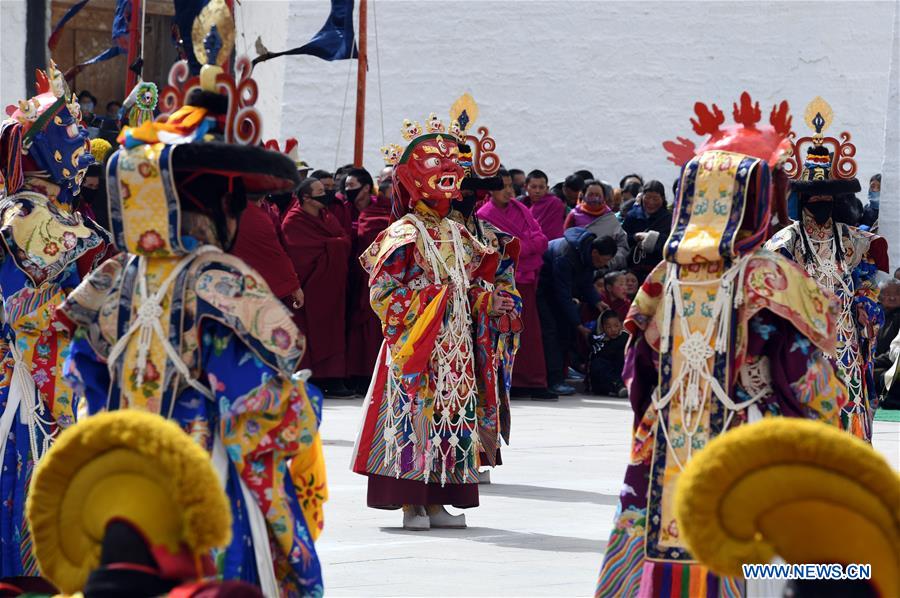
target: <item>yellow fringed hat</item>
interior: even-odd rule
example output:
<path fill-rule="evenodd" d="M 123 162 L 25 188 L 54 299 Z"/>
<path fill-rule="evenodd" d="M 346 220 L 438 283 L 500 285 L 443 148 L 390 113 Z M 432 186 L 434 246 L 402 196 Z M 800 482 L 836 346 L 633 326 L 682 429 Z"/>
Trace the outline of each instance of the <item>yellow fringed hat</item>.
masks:
<path fill-rule="evenodd" d="M 62 434 L 36 468 L 27 503 L 27 516 L 32 532 L 34 552 L 42 574 L 64 593 L 75 593 L 83 588 L 89 576 L 101 563 L 101 549 L 108 524 L 113 521 L 126 521 L 139 531 L 149 545 L 173 555 L 189 553 L 197 563 L 212 549 L 227 546 L 232 531 L 230 507 L 208 454 L 174 423 L 153 414 L 132 410 L 123 410 L 95 415 L 83 420 Z"/>
<path fill-rule="evenodd" d="M 871 564 L 872 583 L 881 596 L 900 596 L 900 477 L 872 447 L 851 435 L 817 421 L 776 417 L 739 427 L 713 440 L 689 462 L 678 482 L 675 507 L 678 526 L 693 556 L 720 575 L 742 576 L 742 564 L 769 563 L 776 554 L 788 563 Z"/>
<path fill-rule="evenodd" d="M 103 164 L 106 158 L 112 150 L 112 147 L 110 143 L 104 139 L 100 138 L 95 138 L 90 141 L 90 145 L 91 149 L 90 152 L 98 164 Z"/>

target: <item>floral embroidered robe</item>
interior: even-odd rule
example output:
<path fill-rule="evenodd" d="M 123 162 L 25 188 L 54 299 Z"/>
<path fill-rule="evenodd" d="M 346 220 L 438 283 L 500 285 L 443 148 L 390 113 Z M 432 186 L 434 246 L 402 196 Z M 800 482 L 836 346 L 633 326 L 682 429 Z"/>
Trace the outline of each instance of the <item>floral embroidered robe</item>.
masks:
<path fill-rule="evenodd" d="M 464 227 L 449 219 L 438 219 L 417 204 L 416 211 L 401 218 L 384 231 L 359 259 L 370 276 L 370 304 L 383 322 L 384 343 L 378 359 L 374 379 L 364 407 L 363 425 L 356 446 L 352 467 L 356 473 L 442 485 L 476 483 L 480 453 L 496 452 L 499 442 L 496 368 L 486 366 L 494 363 L 490 297 L 498 262 L 497 254 L 473 238 Z"/>
<path fill-rule="evenodd" d="M 685 589 L 692 596 L 742 596 L 743 580 L 718 578 L 693 560 L 680 543 L 671 503 L 679 466 L 677 459 L 685 459 L 688 448 L 700 450 L 709 439 L 752 418 L 748 407 L 732 415 L 716 400 L 709 402 L 696 434 L 688 437 L 679 405 L 671 404 L 659 411 L 651 399 L 660 379 L 659 316 L 657 309 L 662 294 L 664 269 L 657 267 L 641 288 L 624 327 L 633 336 L 626 355 L 624 377 L 635 414 L 632 447 L 614 526 L 607 548 L 595 596 L 675 596 Z M 822 349 L 830 346 L 824 321 L 834 318 L 817 292 L 810 301 L 809 288 L 791 264 L 765 253 L 750 262 L 745 279 L 746 302 L 737 315 L 746 350 L 736 360 L 732 397 L 739 403 L 759 395 L 756 405 L 762 416 L 788 416 L 818 419 L 838 426 L 840 409 L 848 401 L 846 388 L 838 381 L 830 361 L 824 357 Z M 818 332 L 814 327 L 817 322 L 823 326 Z M 700 310 L 705 302 L 698 297 Z"/>
<path fill-rule="evenodd" d="M 294 374 L 305 343 L 286 309 L 271 292 L 262 277 L 237 258 L 205 245 L 207 251 L 195 250 L 186 256 L 151 257 L 123 254 L 104 263 L 73 292 L 60 310 L 60 320 L 77 329 L 66 364 L 66 375 L 80 402 L 78 410 L 91 414 L 110 409 L 143 409 L 173 419 L 202 446 L 211 452 L 214 463 L 226 480 L 225 489 L 232 503 L 233 525 L 231 545 L 214 557 L 223 579 L 238 579 L 256 584 L 270 572 L 260 573 L 253 546 L 260 540 L 269 544 L 280 596 L 322 596 L 322 576 L 313 541 L 321 526 L 321 503 L 325 496 L 324 471 L 317 428 L 321 415 L 321 394 Z M 196 384 L 187 384 L 183 373 L 159 341 L 150 345 L 146 367 L 140 372 L 137 338 L 118 353 L 112 353 L 117 343 L 139 319 L 143 299 L 137 279 L 145 272 L 150 294 L 177 268 L 181 268 L 162 300 L 158 318 L 172 345 Z M 252 511 L 262 513 L 264 539 L 255 534 Z"/>
<path fill-rule="evenodd" d="M 0 413 L 0 501 L 0 577 L 38 575 L 37 564 L 32 554 L 30 536 L 24 514 L 27 491 L 35 463 L 46 450 L 58 431 L 74 422 L 71 393 L 62 379 L 62 366 L 69 344 L 50 329 L 54 310 L 79 282 L 78 260 L 101 248 L 108 240 L 108 234 L 96 224 L 73 211 L 67 201 L 58 200 L 59 187 L 41 179 L 27 178 L 21 191 L 0 200 L 0 236 L 3 244 L 0 250 L 0 289 L 3 299 L 3 320 L 0 338 Z"/>
<path fill-rule="evenodd" d="M 674 513 L 674 501 L 679 475 L 685 464 L 713 438 L 741 424 L 764 417 L 785 416 L 811 418 L 837 425 L 848 392 L 823 354 L 834 349 L 836 314 L 833 295 L 824 292 L 799 266 L 776 254 L 757 249 L 768 229 L 768 164 L 760 159 L 721 150 L 703 152 L 683 168 L 671 234 L 666 243 L 666 260 L 655 267 L 639 290 L 624 324 L 630 336 L 623 374 L 634 414 L 632 447 L 619 504 L 595 593 L 599 597 L 742 596 L 746 592 L 743 579 L 717 577 L 694 559 L 681 539 Z"/>
<path fill-rule="evenodd" d="M 850 399 L 841 414 L 841 427 L 856 436 L 870 442 L 877 395 L 873 369 L 876 337 L 884 319 L 883 311 L 878 301 L 877 273 L 879 269 L 887 271 L 885 241 L 882 237 L 842 224 L 838 224 L 843 261 L 837 262 L 833 240 L 833 230 L 831 221 L 820 226 L 804 212 L 802 222 L 798 221 L 783 229 L 767 242 L 766 247 L 800 264 L 826 290 L 836 294 L 840 302 L 840 313 L 837 326 L 837 346 L 834 354 L 839 374 L 850 392 Z M 807 262 L 799 226 L 805 227 L 813 252 L 813 261 Z M 860 319 L 860 311 L 866 315 Z"/>

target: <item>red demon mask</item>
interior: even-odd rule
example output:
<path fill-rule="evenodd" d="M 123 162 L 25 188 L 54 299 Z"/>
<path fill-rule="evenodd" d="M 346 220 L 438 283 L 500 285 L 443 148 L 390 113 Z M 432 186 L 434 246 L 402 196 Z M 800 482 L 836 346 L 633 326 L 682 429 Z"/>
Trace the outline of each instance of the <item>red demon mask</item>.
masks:
<path fill-rule="evenodd" d="M 443 218 L 449 213 L 452 201 L 460 198 L 460 185 L 464 176 L 464 172 L 458 161 L 459 151 L 457 142 L 450 135 L 437 133 L 422 136 L 408 147 L 394 171 L 394 193 L 399 197 L 412 209 L 420 201 Z"/>

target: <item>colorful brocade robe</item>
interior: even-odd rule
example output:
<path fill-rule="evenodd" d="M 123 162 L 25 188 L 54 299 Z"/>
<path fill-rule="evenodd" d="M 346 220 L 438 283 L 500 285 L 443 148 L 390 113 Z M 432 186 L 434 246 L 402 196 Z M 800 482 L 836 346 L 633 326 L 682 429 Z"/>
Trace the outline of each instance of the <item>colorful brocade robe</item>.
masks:
<path fill-rule="evenodd" d="M 847 391 L 825 354 L 834 350 L 837 312 L 834 295 L 824 291 L 800 267 L 778 254 L 758 249 L 769 227 L 769 163 L 756 157 L 720 150 L 708 150 L 691 160 L 682 170 L 671 234 L 665 242 L 664 260 L 651 271 L 634 300 L 624 325 L 630 337 L 622 373 L 634 414 L 632 447 L 618 508 L 595 593 L 596 597 L 619 597 L 744 596 L 747 588 L 744 579 L 718 577 L 693 558 L 680 533 L 674 507 L 679 477 L 686 464 L 714 438 L 739 425 L 766 417 L 803 417 L 838 425 L 840 412 L 848 400 Z"/>
<path fill-rule="evenodd" d="M 695 333 L 679 333 L 679 319 L 688 321 L 682 331 L 704 329 L 706 317 L 714 311 L 716 292 L 703 282 L 721 276 L 721 263 L 679 267 L 681 299 L 676 302 L 670 352 L 661 352 L 661 330 L 665 322 L 664 295 L 668 264 L 661 263 L 642 285 L 624 326 L 632 337 L 627 353 L 623 375 L 634 412 L 634 431 L 630 458 L 614 524 L 595 593 L 596 597 L 744 596 L 744 580 L 716 576 L 692 558 L 679 535 L 673 507 L 676 484 L 684 464 L 713 438 L 736 426 L 764 417 L 785 416 L 810 418 L 838 425 L 840 410 L 848 400 L 847 392 L 822 352 L 832 349 L 835 315 L 828 298 L 796 265 L 774 254 L 760 250 L 746 261 L 742 278 L 734 283 L 744 290 L 740 306 L 733 308 L 731 319 L 735 331 L 721 352 L 712 348 L 706 353 L 714 375 L 724 380 L 728 396 L 720 398 L 708 386 L 689 391 L 690 382 L 675 394 L 680 361 L 687 359 L 694 350 Z"/>
<path fill-rule="evenodd" d="M 370 300 L 383 325 L 384 340 L 375 371 L 373 383 L 365 402 L 363 423 L 353 459 L 353 471 L 366 475 L 376 475 L 437 484 L 475 484 L 481 455 L 494 455 L 499 447 L 499 428 L 496 369 L 490 298 L 498 263 L 497 253 L 483 245 L 458 223 L 416 210 L 400 219 L 385 230 L 359 259 L 370 277 Z"/>
<path fill-rule="evenodd" d="M 322 576 L 313 541 L 322 526 L 321 506 L 325 498 L 324 471 L 318 428 L 321 415 L 321 394 L 295 373 L 305 343 L 287 311 L 270 291 L 263 278 L 239 259 L 205 245 L 182 257 L 140 257 L 126 253 L 105 262 L 72 293 L 60 311 L 61 321 L 76 329 L 65 371 L 86 413 L 125 408 L 151 411 L 178 422 L 185 431 L 210 452 L 233 508 L 232 544 L 215 556 L 222 579 L 244 581 L 260 586 L 267 596 L 322 596 Z M 253 550 L 261 544 L 271 548 L 271 559 L 259 556 L 269 550 Z M 142 324 L 148 324 L 149 337 L 140 333 Z M 158 324 L 164 339 L 152 332 Z"/>
<path fill-rule="evenodd" d="M 837 295 L 840 302 L 840 312 L 837 322 L 837 346 L 834 354 L 839 374 L 849 390 L 850 398 L 841 415 L 841 427 L 870 443 L 877 396 L 874 374 L 874 352 L 878 331 L 884 320 L 884 314 L 878 300 L 878 288 L 876 276 L 879 269 L 887 270 L 885 239 L 844 224 L 838 224 L 843 261 L 837 261 L 831 221 L 821 227 L 804 214 L 804 222 L 796 222 L 778 232 L 765 246 L 800 264 L 822 288 Z M 811 261 L 807 261 L 799 226 L 805 226 L 813 253 Z M 860 312 L 865 312 L 865 317 L 861 324 Z"/>
<path fill-rule="evenodd" d="M 32 554 L 30 535 L 24 513 L 28 487 L 35 464 L 47 450 L 58 431 L 74 422 L 72 398 L 68 387 L 62 379 L 62 365 L 68 350 L 68 342 L 52 330 L 53 311 L 79 282 L 78 260 L 101 248 L 108 240 L 108 234 L 94 223 L 73 212 L 68 204 L 57 201 L 52 192 L 57 187 L 29 178 L 23 190 L 0 200 L 0 234 L 3 244 L 0 250 L 0 287 L 3 299 L 3 320 L 0 338 L 0 413 L 0 495 L 2 502 L 0 517 L 0 577 L 38 575 L 37 564 Z"/>
<path fill-rule="evenodd" d="M 522 315 L 522 299 L 516 288 L 515 276 L 520 250 L 519 240 L 490 223 L 471 216 L 466 223 L 460 211 L 452 210 L 449 217 L 463 226 L 484 245 L 494 250 L 498 255 L 498 263 L 493 285 L 484 286 L 489 290 L 496 289 L 503 292 L 516 303 L 512 312 L 499 318 L 491 319 L 491 352 L 476 346 L 476 367 L 480 369 L 492 367 L 497 371 L 497 422 L 485 421 L 481 425 L 486 429 L 498 429 L 501 439 L 509 444 L 511 429 L 510 393 L 515 357 L 520 344 L 520 334 L 523 328 Z M 481 457 L 484 465 L 495 466 L 501 462 L 498 454 L 485 454 Z M 482 381 L 479 385 L 479 393 L 484 395 L 486 391 Z M 490 414 L 481 412 L 478 416 L 484 418 Z M 487 362 L 490 356 L 494 359 L 492 364 Z M 497 449 L 501 445 L 497 438 Z"/>

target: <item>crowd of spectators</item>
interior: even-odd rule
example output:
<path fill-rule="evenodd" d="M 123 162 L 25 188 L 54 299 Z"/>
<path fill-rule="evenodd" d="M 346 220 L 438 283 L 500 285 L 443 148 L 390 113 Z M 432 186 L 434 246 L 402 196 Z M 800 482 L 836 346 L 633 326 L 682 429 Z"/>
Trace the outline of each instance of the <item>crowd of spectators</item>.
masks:
<path fill-rule="evenodd" d="M 513 397 L 552 400 L 575 393 L 579 384 L 588 392 L 625 396 L 620 372 L 628 335 L 622 327 L 640 284 L 663 258 L 663 248 L 671 228 L 671 204 L 677 187 L 629 173 L 615 185 L 586 170 L 578 170 L 552 186 L 545 171 L 500 170 L 504 188 L 478 194 L 477 217 L 520 239 L 515 281 L 522 299 L 524 328 L 513 374 Z M 382 341 L 381 324 L 369 305 L 369 282 L 357 258 L 392 221 L 390 166 L 374 177 L 366 169 L 345 165 L 334 172 L 310 169 L 304 162 L 296 163 L 303 182 L 295 193 L 252 200 L 243 216 L 232 252 L 254 267 L 293 313 L 307 340 L 304 362 L 328 397 L 349 397 L 366 394 Z M 871 227 L 878 217 L 881 176 L 871 177 L 867 206 L 854 196 L 836 200 L 835 218 L 861 228 Z M 87 90 L 77 96 L 92 137 L 115 137 L 121 121 L 121 105 L 110 101 L 103 116 L 97 114 L 97 99 Z M 89 169 L 83 187 L 81 210 L 108 228 L 102 164 Z M 900 325 L 899 286 L 892 283 L 882 293 L 889 316 L 876 353 L 887 355 L 889 331 Z"/>
<path fill-rule="evenodd" d="M 616 395 L 624 393 L 620 372 L 627 336 L 622 325 L 641 282 L 661 258 L 671 219 L 665 185 L 656 180 L 644 181 L 638 174 L 627 175 L 618 188 L 586 171 L 575 172 L 553 187 L 544 171 L 500 170 L 504 188 L 479 195 L 477 216 L 516 237 L 521 241 L 515 280 L 523 302 L 524 329 L 513 377 L 513 397 L 551 400 L 575 393 L 580 382 L 591 392 Z M 380 346 L 379 323 L 368 306 L 369 288 L 356 258 L 390 222 L 390 168 L 380 172 L 377 183 L 367 171 L 347 166 L 332 172 L 315 169 L 292 197 L 271 199 L 272 217 L 281 219 L 281 232 L 270 237 L 284 239 L 286 254 L 292 262 L 306 302 L 295 310 L 308 342 L 306 363 L 327 395 L 337 397 L 365 394 Z M 285 300 L 291 307 L 299 303 L 289 297 Z"/>
<path fill-rule="evenodd" d="M 622 325 L 638 286 L 661 257 L 671 218 L 664 184 L 629 174 L 617 188 L 585 171 L 574 173 L 552 188 L 544 171 L 500 170 L 504 188 L 479 195 L 477 216 L 516 237 L 521 241 L 515 280 L 523 302 L 524 329 L 513 377 L 513 397 L 551 399 L 577 392 L 574 384 L 583 382 L 586 390 L 613 395 L 622 393 L 621 362 L 627 337 Z M 377 181 L 365 170 L 348 165 L 335 171 L 313 170 L 294 194 L 269 198 L 263 206 L 268 218 L 256 217 L 257 225 L 242 220 L 234 252 L 258 269 L 292 310 L 308 341 L 304 362 L 329 397 L 349 397 L 366 393 L 381 343 L 380 324 L 369 306 L 369 285 L 357 258 L 391 221 L 390 167 L 380 172 Z M 272 265 L 291 263 L 294 271 L 282 274 Z M 269 250 L 258 248 L 267 241 Z"/>

